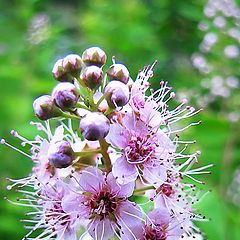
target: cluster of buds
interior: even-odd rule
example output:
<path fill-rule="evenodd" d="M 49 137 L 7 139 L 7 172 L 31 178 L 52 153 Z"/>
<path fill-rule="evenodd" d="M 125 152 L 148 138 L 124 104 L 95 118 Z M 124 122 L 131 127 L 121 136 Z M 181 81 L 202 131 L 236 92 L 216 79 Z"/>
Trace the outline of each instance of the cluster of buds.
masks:
<path fill-rule="evenodd" d="M 71 54 L 57 61 L 53 69 L 54 78 L 61 81 L 53 90 L 51 95 L 45 95 L 38 98 L 34 101 L 33 108 L 36 116 L 45 122 L 32 122 L 41 132 L 45 132 L 46 138 L 38 135 L 32 142 L 21 136 L 15 131 L 11 131 L 12 135 L 20 139 L 23 145 L 30 145 L 32 150 L 29 154 L 11 145 L 2 139 L 1 143 L 11 147 L 33 160 L 34 166 L 30 175 L 23 179 L 10 179 L 11 183 L 7 188 L 17 187 L 19 191 L 24 193 L 25 197 L 17 201 L 7 200 L 15 205 L 32 206 L 34 210 L 26 215 L 33 216 L 33 220 L 22 220 L 31 225 L 30 230 L 23 239 L 49 240 L 51 239 L 64 240 L 89 239 L 100 240 L 116 239 L 129 240 L 174 240 L 192 238 L 201 231 L 195 226 L 194 221 L 206 221 L 205 217 L 196 212 L 194 205 L 199 199 L 201 195 L 193 181 L 204 184 L 194 176 L 210 172 L 206 170 L 210 165 L 194 168 L 194 163 L 198 162 L 199 151 L 190 154 L 187 147 L 196 141 L 180 140 L 180 133 L 190 127 L 201 122 L 190 123 L 186 126 L 181 125 L 181 120 L 191 117 L 201 111 L 187 105 L 187 100 L 183 99 L 177 107 L 170 111 L 168 102 L 175 98 L 175 94 L 166 82 L 161 81 L 159 90 L 150 89 L 149 79 L 153 77 L 153 68 L 156 62 L 140 71 L 135 81 L 131 80 L 129 72 L 125 65 L 115 62 L 115 57 L 111 66 L 105 72 L 103 68 L 107 58 L 104 51 L 97 47 L 92 47 L 85 50 L 81 57 L 75 54 Z"/>

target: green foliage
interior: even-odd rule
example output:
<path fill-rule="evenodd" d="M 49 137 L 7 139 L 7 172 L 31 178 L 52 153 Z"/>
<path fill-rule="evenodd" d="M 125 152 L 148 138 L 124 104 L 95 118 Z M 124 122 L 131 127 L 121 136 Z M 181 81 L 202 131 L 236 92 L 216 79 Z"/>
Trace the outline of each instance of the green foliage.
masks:
<path fill-rule="evenodd" d="M 1 9 L 0 20 L 1 29 L 0 40 L 0 97 L 0 136 L 14 144 L 19 146 L 19 142 L 8 135 L 8 130 L 15 129 L 28 138 L 32 138 L 35 132 L 33 127 L 29 127 L 28 122 L 34 120 L 32 108 L 32 102 L 35 97 L 45 93 L 49 93 L 56 83 L 51 75 L 51 70 L 55 60 L 71 52 L 81 53 L 87 46 L 96 45 L 101 47 L 110 55 L 116 55 L 117 61 L 126 63 L 134 80 L 139 69 L 157 59 L 159 63 L 155 69 L 155 77 L 152 82 L 153 88 L 158 85 L 159 80 L 164 79 L 168 80 L 175 89 L 194 87 L 198 88 L 201 77 L 192 67 L 190 61 L 191 54 L 197 51 L 202 36 L 197 27 L 198 23 L 204 18 L 202 9 L 206 1 L 200 0 L 179 1 L 175 0 L 136 0 L 110 1 L 104 0 L 66 1 L 14 0 L 8 1 L 0 0 Z M 212 221 L 199 224 L 208 239 L 213 240 L 222 240 L 227 239 L 236 240 L 240 239 L 240 210 L 232 204 L 226 194 L 235 169 L 239 165 L 240 147 L 239 135 L 240 131 L 239 123 L 231 124 L 207 108 L 197 119 L 202 118 L 202 125 L 189 129 L 188 134 L 184 138 L 192 137 L 198 141 L 194 147 L 202 150 L 201 164 L 215 163 L 211 175 L 199 177 L 207 183 L 206 189 L 214 189 L 196 206 Z M 25 232 L 18 220 L 23 217 L 24 209 L 11 205 L 2 199 L 5 195 L 14 200 L 16 193 L 5 191 L 6 181 L 1 180 L 0 209 L 0 239 L 8 240 L 21 239 Z M 27 175 L 31 168 L 31 161 L 12 151 L 2 146 L 0 148 L 1 160 L 0 174 L 2 179 L 6 177 L 19 178 Z M 238 63 L 230 69 L 239 76 Z M 213 56 L 212 60 L 217 66 L 220 56 Z M 237 95 L 233 101 L 239 103 L 240 99 Z M 108 59 L 109 64 L 112 59 Z"/>

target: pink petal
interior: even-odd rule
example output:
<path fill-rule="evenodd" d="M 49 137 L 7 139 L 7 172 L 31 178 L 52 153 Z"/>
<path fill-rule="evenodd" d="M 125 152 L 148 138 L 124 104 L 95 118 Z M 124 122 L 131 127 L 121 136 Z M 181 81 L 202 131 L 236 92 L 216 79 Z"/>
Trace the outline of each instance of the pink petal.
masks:
<path fill-rule="evenodd" d="M 61 205 L 64 212 L 69 213 L 73 217 L 71 218 L 75 218 L 78 216 L 86 218 L 88 218 L 90 214 L 90 209 L 82 203 L 85 201 L 85 196 L 84 196 L 80 194 L 71 193 L 63 197 Z"/>
<path fill-rule="evenodd" d="M 150 167 L 148 167 L 144 165 L 144 169 L 142 170 L 143 172 L 143 176 L 150 184 L 159 186 L 160 185 L 166 181 L 167 177 L 167 173 L 166 169 L 161 166 L 155 167 L 156 168 Z"/>
<path fill-rule="evenodd" d="M 152 222 L 156 225 L 166 225 L 164 224 L 168 225 L 169 224 L 171 220 L 170 213 L 166 208 L 158 208 L 156 209 L 155 209 L 148 214 L 148 217 L 152 220 L 150 221 L 147 217 L 147 224 L 149 224 L 149 226 Z"/>
<path fill-rule="evenodd" d="M 133 182 L 128 183 L 124 185 L 120 185 L 120 184 L 116 182 L 116 178 L 114 177 L 112 173 L 109 173 L 107 177 L 107 182 L 110 187 L 112 193 L 116 194 L 116 196 L 120 198 L 125 197 L 130 197 L 132 195 L 135 185 L 135 183 Z"/>
<path fill-rule="evenodd" d="M 135 165 L 128 163 L 124 155 L 123 157 L 118 158 L 114 164 L 113 163 L 113 168 L 112 170 L 113 176 L 118 179 L 116 179 L 119 184 L 127 184 L 127 183 L 135 181 L 138 175 L 138 173 Z"/>
<path fill-rule="evenodd" d="M 87 192 L 94 193 L 99 192 L 102 188 L 103 185 L 105 181 L 105 177 L 102 171 L 95 167 L 88 167 L 80 172 L 79 184 L 82 190 Z"/>
<path fill-rule="evenodd" d="M 112 222 L 107 218 L 106 218 L 102 220 L 98 219 L 95 219 L 91 221 L 88 225 L 88 230 L 89 234 L 93 237 L 94 240 L 107 240 L 114 235 L 113 227 L 114 223 Z"/>
<path fill-rule="evenodd" d="M 73 229 L 70 230 L 69 228 L 68 230 L 66 230 L 62 238 L 62 239 L 67 240 L 77 240 L 76 231 Z M 60 236 L 62 235 L 60 234 L 59 234 Z"/>
<path fill-rule="evenodd" d="M 117 147 L 118 148 L 123 149 L 127 146 L 128 138 L 128 131 L 123 127 L 119 124 L 117 123 L 115 123 L 110 125 L 110 129 L 108 134 L 106 138 L 107 142 L 111 143 L 113 147 Z"/>
<path fill-rule="evenodd" d="M 142 235 L 143 226 L 142 219 L 142 213 L 140 207 L 136 205 L 136 204 L 129 201 L 124 201 L 126 202 L 122 202 L 117 211 L 116 216 L 118 224 L 121 226 L 121 239 L 131 240 L 135 240 L 140 238 Z"/>

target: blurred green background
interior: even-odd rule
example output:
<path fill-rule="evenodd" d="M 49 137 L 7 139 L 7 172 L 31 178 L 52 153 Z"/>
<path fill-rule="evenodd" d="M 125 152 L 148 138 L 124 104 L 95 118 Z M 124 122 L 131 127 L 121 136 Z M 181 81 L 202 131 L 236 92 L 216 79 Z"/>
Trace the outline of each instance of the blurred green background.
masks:
<path fill-rule="evenodd" d="M 202 229 L 204 238 L 212 240 L 240 240 L 240 176 L 236 172 L 240 164 L 240 139 L 239 108 L 240 96 L 239 85 L 235 82 L 235 86 L 231 88 L 231 92 L 224 97 L 214 94 L 214 90 L 219 90 L 221 80 L 215 80 L 215 85 L 205 88 L 202 80 L 210 82 L 213 76 L 234 76 L 235 80 L 240 78 L 239 63 L 239 53 L 229 57 L 222 50 L 227 45 L 234 45 L 239 49 L 240 20 L 236 16 L 220 14 L 225 20 L 225 25 L 221 27 L 215 23 L 215 15 L 206 7 L 210 4 L 204 0 L 117 0 L 82 0 L 56 1 L 38 0 L 0 0 L 0 97 L 0 136 L 15 145 L 19 145 L 18 141 L 9 135 L 10 129 L 15 129 L 20 133 L 28 138 L 34 137 L 35 129 L 28 124 L 33 119 L 32 102 L 34 98 L 42 94 L 51 92 L 52 87 L 56 84 L 51 74 L 52 66 L 56 60 L 70 52 L 80 53 L 89 46 L 98 45 L 107 52 L 109 64 L 111 56 L 115 55 L 120 62 L 124 62 L 128 67 L 134 80 L 139 69 L 157 59 L 159 64 L 155 67 L 155 77 L 152 83 L 153 87 L 157 87 L 159 81 L 163 79 L 169 81 L 177 93 L 190 96 L 190 102 L 197 106 L 204 103 L 205 111 L 195 118 L 203 120 L 203 124 L 188 130 L 185 137 L 196 139 L 197 143 L 194 148 L 201 149 L 202 153 L 200 160 L 202 164 L 215 163 L 210 176 L 200 176 L 200 179 L 206 181 L 206 189 L 213 190 L 197 206 L 205 215 L 211 219 L 208 223 L 197 223 Z M 28 174 L 32 165 L 29 160 L 4 146 L 0 146 L 1 165 L 0 169 L 1 181 L 0 210 L 0 239 L 9 240 L 21 239 L 25 232 L 20 220 L 27 210 L 11 205 L 2 199 L 6 195 L 10 198 L 15 198 L 15 193 L 5 190 L 6 183 L 4 177 L 20 178 Z M 198 71 L 192 64 L 193 54 L 200 52 L 207 62 L 207 66 L 211 66 L 211 72 Z M 207 32 L 215 33 L 218 38 L 217 45 L 211 46 L 211 51 L 206 51 L 200 47 Z M 231 38 L 228 31 L 234 27 L 236 38 Z M 239 13 L 240 1 L 238 0 L 233 8 Z M 211 98 L 207 103 L 201 100 L 207 97 Z M 226 1 L 212 0 L 213 4 Z M 210 44 L 215 40 L 210 38 Z"/>

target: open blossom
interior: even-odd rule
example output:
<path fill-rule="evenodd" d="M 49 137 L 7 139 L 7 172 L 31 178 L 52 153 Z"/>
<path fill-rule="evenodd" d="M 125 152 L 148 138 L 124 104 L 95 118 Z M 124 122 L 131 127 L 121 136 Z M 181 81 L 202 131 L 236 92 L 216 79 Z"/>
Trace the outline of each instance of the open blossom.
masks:
<path fill-rule="evenodd" d="M 90 219 L 87 229 L 90 234 L 95 240 L 100 239 L 108 239 L 116 233 L 121 228 L 121 235 L 128 234 L 133 235 L 132 230 L 136 225 L 141 223 L 141 209 L 134 203 L 126 199 L 131 196 L 135 185 L 133 182 L 123 185 L 119 185 L 111 173 L 106 176 L 105 174 L 95 167 L 89 167 L 79 173 L 79 177 L 75 179 L 79 185 L 79 189 L 66 196 L 63 200 L 63 208 L 65 212 L 70 213 L 70 215 L 79 215 L 79 218 Z"/>
<path fill-rule="evenodd" d="M 184 231 L 183 230 L 179 224 L 177 219 L 169 215 L 167 209 L 163 208 L 156 208 L 148 214 L 148 216 L 146 220 L 146 222 L 142 229 L 142 233 L 138 235 L 140 235 L 139 240 L 147 240 L 151 239 L 160 240 L 178 240 L 181 238 Z"/>
<path fill-rule="evenodd" d="M 134 115 L 130 114 L 123 117 L 122 124 L 118 123 L 113 123 L 110 128 L 110 132 L 107 139 L 113 146 L 122 150 L 122 156 L 117 159 L 113 166 L 113 174 L 121 185 L 136 180 L 137 177 L 142 175 L 147 181 L 164 181 L 166 177 L 166 170 L 161 166 L 165 165 L 169 165 L 168 159 L 170 158 L 171 153 L 175 150 L 175 146 L 167 136 L 160 129 L 156 132 L 151 130 L 145 123 L 138 119 Z M 156 171 L 160 173 L 159 175 L 156 175 Z"/>

